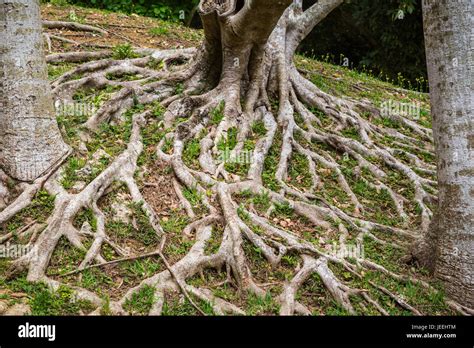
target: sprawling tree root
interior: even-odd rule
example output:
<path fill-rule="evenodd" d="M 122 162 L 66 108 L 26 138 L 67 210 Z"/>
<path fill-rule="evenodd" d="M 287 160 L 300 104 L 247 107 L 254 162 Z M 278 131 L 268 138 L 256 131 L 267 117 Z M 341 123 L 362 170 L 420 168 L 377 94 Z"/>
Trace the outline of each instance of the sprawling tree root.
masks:
<path fill-rule="evenodd" d="M 209 268 L 227 271 L 227 281 L 237 289 L 263 296 L 266 290 L 254 279 L 243 244 L 250 243 L 259 249 L 270 264 L 276 267 L 289 252 L 299 254 L 303 261 L 276 299 L 282 315 L 311 314 L 310 310 L 296 299 L 298 291 L 311 275 L 317 274 L 336 302 L 349 313 L 357 314 L 353 301 L 355 296 L 384 315 L 389 313 L 364 289 L 351 288 L 336 276 L 328 264 L 337 264 L 358 279 L 363 272 L 375 271 L 402 282 L 414 282 L 435 292 L 427 282 L 395 273 L 361 256 L 350 260 L 307 241 L 301 236 L 274 224 L 269 217 L 275 205 L 288 204 L 298 216 L 307 219 L 313 225 L 340 236 L 342 248 L 350 238 L 360 246 L 366 236 L 381 244 L 403 249 L 419 236 L 415 231 L 382 225 L 363 218 L 364 204 L 353 191 L 337 159 L 328 150 L 316 149 L 310 144 L 318 143 L 354 159 L 358 164 L 357 170 L 365 169 L 372 174 L 362 179 L 371 187 L 388 192 L 401 219 L 407 221 L 406 200 L 384 181 L 388 168 L 398 172 L 413 183 L 416 202 L 421 210 L 423 229 L 427 228 L 432 214 L 427 204 L 436 200 L 436 183 L 417 173 L 434 174 L 434 168 L 416 155 L 417 150 L 431 152 L 431 131 L 399 116 L 393 120 L 403 123 L 424 140 L 416 139 L 392 129 L 377 126 L 369 120 L 380 116 L 380 112 L 368 102 L 338 98 L 321 91 L 298 72 L 292 60 L 296 47 L 304 37 L 339 1 L 321 1 L 303 13 L 300 0 L 285 11 L 276 7 L 267 11 L 280 11 L 284 15 L 267 41 L 274 24 L 258 20 L 261 36 L 252 38 L 252 46 L 242 40 L 252 18 L 236 12 L 236 1 L 203 1 L 200 7 L 206 31 L 206 40 L 201 48 L 165 51 L 142 50 L 142 58 L 123 60 L 106 59 L 84 63 L 52 83 L 57 100 L 70 101 L 77 90 L 83 88 L 122 87 L 84 125 L 84 134 L 95 132 L 102 123 L 120 123 L 124 112 L 137 102 L 146 105 L 158 100 L 167 109 L 163 121 L 169 131 L 157 147 L 157 156 L 173 170 L 176 180 L 172 183 L 185 211 L 192 221 L 182 233 L 194 241 L 191 249 L 182 259 L 127 291 L 121 299 L 109 305 L 114 314 L 126 314 L 124 304 L 146 285 L 155 288 L 155 302 L 149 314 L 161 315 L 167 292 L 183 292 L 210 304 L 216 314 L 245 314 L 241 308 L 215 296 L 207 289 L 188 285 L 187 280 Z M 54 211 L 29 254 L 13 262 L 13 271 L 27 270 L 29 281 L 44 281 L 56 289 L 61 283 L 46 276 L 51 256 L 60 238 L 65 236 L 74 247 L 84 250 L 83 237 L 93 237 L 93 242 L 77 271 L 107 263 L 101 254 L 102 245 L 108 244 L 124 259 L 133 258 L 112 242 L 105 230 L 105 216 L 97 203 L 114 181 L 125 182 L 134 202 L 140 202 L 158 236 L 165 236 L 157 217 L 142 195 L 134 179 L 138 158 L 143 148 L 140 132 L 148 113 L 134 115 L 132 133 L 128 147 L 107 169 L 77 194 L 68 193 L 59 183 L 61 170 L 45 180 L 39 179 L 0 214 L 0 224 L 30 203 L 32 194 L 42 186 L 56 197 Z M 219 143 L 233 127 L 238 128 L 237 143 L 231 152 L 231 158 L 236 158 L 250 135 L 252 123 L 262 121 L 267 133 L 257 141 L 246 177 L 231 173 L 217 160 Z M 317 168 L 332 171 L 352 204 L 352 210 L 344 211 L 318 195 L 321 180 Z M 304 156 L 308 162 L 313 185 L 306 191 L 289 184 L 288 171 L 291 159 L 296 153 Z M 277 192 L 265 187 L 263 177 L 265 159 L 276 140 L 277 134 L 281 135 L 281 154 L 274 176 L 281 189 Z M 246 192 L 268 196 L 272 206 L 266 215 L 239 205 L 236 196 Z M 84 208 L 91 208 L 97 220 L 97 231 L 78 230 L 73 225 L 73 218 Z M 190 168 L 183 162 L 183 152 L 188 142 L 194 139 L 200 140 L 199 169 Z M 207 212 L 203 215 L 197 215 L 182 193 L 183 188 L 197 191 Z M 217 252 L 207 256 L 205 248 L 217 223 L 224 227 L 222 241 Z M 401 307 L 417 315 L 422 313 L 397 295 L 374 283 L 374 288 L 389 296 Z M 76 287 L 77 296 L 89 300 L 100 308 L 102 301 L 95 293 Z M 310 108 L 317 108 L 333 120 L 331 130 L 325 129 Z M 212 111 L 223 106 L 223 118 L 218 125 L 211 123 Z M 356 128 L 361 140 L 349 139 L 342 134 L 347 128 Z M 381 139 L 388 134 L 400 146 L 395 149 L 382 144 Z M 452 309 L 464 314 L 472 314 L 472 310 L 448 300 Z M 138 75 L 139 79 L 132 81 L 110 80 L 110 76 L 122 76 L 128 74 Z M 270 106 L 270 96 L 276 96 L 279 107 L 274 111 Z M 401 151 L 410 159 L 411 165 L 405 163 L 396 156 Z M 153 62 L 162 62 L 160 71 L 147 67 Z M 178 61 L 184 64 L 180 69 L 172 68 L 170 63 Z M 73 53 L 68 56 L 80 60 L 85 53 Z M 176 95 L 177 85 L 182 85 L 185 91 Z M 171 141 L 173 145 L 171 151 L 163 146 Z M 54 59 L 72 61 L 66 56 Z M 381 233 L 388 236 L 387 240 L 378 237 Z M 304 23 L 303 30 L 294 24 Z M 297 122 L 295 115 L 299 115 L 302 122 Z M 225 47 L 223 57 L 219 47 Z"/>
<path fill-rule="evenodd" d="M 48 21 L 46 20 L 42 22 L 44 28 L 51 29 L 66 29 L 78 31 L 94 32 L 97 33 L 104 35 L 108 35 L 108 32 L 105 30 L 94 26 L 82 24 L 74 22 L 54 21 Z"/>

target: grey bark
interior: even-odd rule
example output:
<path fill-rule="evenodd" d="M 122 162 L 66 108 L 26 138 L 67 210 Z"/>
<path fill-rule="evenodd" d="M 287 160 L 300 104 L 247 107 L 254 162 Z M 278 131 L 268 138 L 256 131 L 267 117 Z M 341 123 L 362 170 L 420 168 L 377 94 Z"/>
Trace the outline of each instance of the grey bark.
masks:
<path fill-rule="evenodd" d="M 43 50 L 43 46 L 39 4 L 37 0 L 0 0 L 0 7 L 0 157 L 0 166 L 9 176 L 22 181 L 31 181 L 43 174 L 67 153 L 68 147 L 63 141 L 56 121 L 51 89 L 47 77 L 47 68 Z"/>
<path fill-rule="evenodd" d="M 473 58 L 474 48 L 473 19 L 474 0 L 445 1 L 428 0 L 423 2 L 424 25 L 433 120 L 434 137 L 438 162 L 439 200 L 438 212 L 422 245 L 420 257 L 423 263 L 434 271 L 436 276 L 444 283 L 447 294 L 467 306 L 474 307 L 474 126 L 473 103 L 474 62 Z"/>

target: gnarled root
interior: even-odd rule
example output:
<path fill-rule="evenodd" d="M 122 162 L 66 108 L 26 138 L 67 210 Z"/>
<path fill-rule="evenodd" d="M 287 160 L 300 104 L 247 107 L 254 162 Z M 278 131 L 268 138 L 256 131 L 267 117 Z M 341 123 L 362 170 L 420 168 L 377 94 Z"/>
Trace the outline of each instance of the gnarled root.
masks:
<path fill-rule="evenodd" d="M 311 309 L 297 300 L 298 292 L 313 274 L 318 276 L 327 292 L 347 313 L 356 314 L 370 306 L 383 315 L 390 313 L 369 291 L 380 291 L 404 309 L 418 315 L 422 312 L 388 289 L 373 281 L 370 289 L 356 289 L 342 281 L 331 266 L 337 265 L 359 280 L 367 272 L 376 272 L 402 283 L 415 283 L 430 291 L 436 291 L 426 282 L 414 277 L 397 274 L 361 255 L 348 256 L 329 250 L 324 233 L 336 239 L 342 249 L 352 242 L 360 249 L 367 238 L 379 246 L 402 250 L 419 235 L 408 229 L 410 200 L 395 189 L 389 171 L 407 180 L 413 186 L 413 199 L 420 211 L 420 229 L 427 229 L 432 214 L 429 205 L 435 201 L 434 166 L 417 157 L 416 150 L 432 151 L 431 133 L 420 125 L 395 117 L 392 121 L 402 123 L 413 131 L 412 136 L 371 122 L 381 114 L 369 102 L 335 97 L 321 91 L 299 73 L 292 60 L 295 47 L 290 21 L 308 18 L 294 8 L 287 10 L 267 46 L 241 47 L 247 53 L 239 56 L 239 66 L 234 66 L 232 52 L 222 60 L 211 44 L 224 38 L 232 39 L 233 35 L 220 19 L 232 17 L 236 2 L 226 1 L 200 7 L 206 28 L 215 28 L 214 35 L 207 35 L 205 45 L 199 49 L 161 51 L 143 50 L 139 58 L 124 60 L 105 59 L 82 64 L 52 83 L 57 100 L 70 101 L 79 89 L 112 87 L 119 88 L 83 126 L 84 142 L 105 123 L 121 124 L 125 111 L 138 104 L 145 106 L 157 101 L 167 108 L 161 121 L 166 131 L 156 149 L 156 158 L 173 171 L 174 177 L 169 183 L 190 220 L 181 233 L 192 245 L 184 257 L 170 264 L 160 250 L 157 254 L 167 267 L 127 290 L 122 297 L 110 303 L 111 313 L 126 314 L 125 304 L 145 286 L 154 288 L 154 301 L 149 314 L 161 315 L 169 293 L 181 293 L 201 312 L 200 300 L 208 303 L 215 314 L 245 314 L 243 308 L 221 298 L 206 287 L 192 284 L 189 280 L 209 269 L 219 272 L 225 268 L 228 283 L 242 295 L 248 293 L 261 297 L 267 294 L 252 268 L 246 244 L 256 249 L 273 269 L 280 267 L 284 258 L 294 254 L 301 258 L 303 264 L 293 268 L 293 275 L 273 299 L 280 304 L 280 315 L 311 314 Z M 109 265 L 102 254 L 104 245 L 110 245 L 121 257 L 117 263 L 141 256 L 127 254 L 108 234 L 105 215 L 99 201 L 116 181 L 124 183 L 134 203 L 138 203 L 153 230 L 161 240 L 166 235 L 157 211 L 147 202 L 135 177 L 139 168 L 137 161 L 143 150 L 141 131 L 151 111 L 134 115 L 128 147 L 104 171 L 77 193 L 69 193 L 60 184 L 62 170 L 33 182 L 19 197 L 0 212 L 0 223 L 4 223 L 30 204 L 36 192 L 42 187 L 55 197 L 54 209 L 43 230 L 31 243 L 31 252 L 12 263 L 12 271 L 27 270 L 29 281 L 43 281 L 56 289 L 60 283 L 47 276 L 50 259 L 62 236 L 73 246 L 86 254 L 75 272 Z M 370 207 L 354 187 L 354 179 L 343 165 L 344 161 L 356 163 L 352 170 L 359 182 L 378 193 L 385 192 L 403 229 L 371 221 Z M 97 223 L 95 231 L 77 229 L 72 222 L 83 208 L 91 209 Z M 347 205 L 325 198 L 321 190 L 328 177 L 332 177 L 347 200 Z M 294 159 L 306 160 L 309 185 L 302 186 L 290 175 Z M 99 313 L 102 300 L 90 291 L 75 287 L 76 296 L 89 300 L 98 307 L 94 314 Z M 206 248 L 216 227 L 221 227 L 222 239 L 216 251 L 208 255 Z M 303 230 L 290 229 L 293 220 L 304 221 L 319 238 L 309 241 Z M 263 212 L 258 209 L 255 199 L 249 207 L 241 199 L 242 195 L 261 196 L 268 204 Z M 191 142 L 200 146 L 191 166 L 186 150 Z M 253 147 L 247 164 L 236 161 L 250 143 Z M 82 61 L 88 55 L 70 54 L 50 59 Z M 292 210 L 293 219 L 280 220 L 274 216 L 281 209 Z M 449 300 L 449 307 L 463 314 L 473 311 Z M 198 213 L 188 196 L 191 191 L 202 206 Z M 186 63 L 179 69 L 172 68 L 170 63 L 176 59 Z M 327 14 L 328 8 L 319 3 L 312 10 Z M 272 110 L 269 99 L 277 96 L 278 110 Z M 163 62 L 160 69 L 151 69 L 149 62 Z M 330 120 L 330 125 L 324 125 L 317 110 Z M 84 247 L 83 237 L 93 238 L 90 247 Z M 136 75 L 137 79 L 120 81 L 120 76 Z M 0 201 L 6 197 L 5 188 L 0 183 Z M 356 134 L 351 139 L 343 134 L 354 130 Z M 257 137 L 253 129 L 256 124 L 261 128 Z M 382 141 L 388 135 L 393 141 L 388 144 Z M 102 52 L 103 57 L 110 57 L 110 52 Z M 364 303 L 355 305 L 356 298 Z M 399 158 L 403 153 L 408 161 Z M 276 146 L 278 154 L 271 153 Z"/>

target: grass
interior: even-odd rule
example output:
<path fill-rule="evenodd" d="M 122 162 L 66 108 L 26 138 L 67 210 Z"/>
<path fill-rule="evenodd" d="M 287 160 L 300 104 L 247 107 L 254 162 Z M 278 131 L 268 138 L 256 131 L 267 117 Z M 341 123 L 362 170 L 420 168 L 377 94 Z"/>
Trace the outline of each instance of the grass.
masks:
<path fill-rule="evenodd" d="M 212 229 L 212 233 L 211 238 L 208 239 L 206 243 L 205 250 L 205 254 L 207 255 L 211 255 L 217 253 L 219 249 L 222 242 L 223 230 L 221 226 L 215 227 L 213 225 Z"/>
<path fill-rule="evenodd" d="M 172 297 L 167 297 L 163 307 L 162 315 L 167 316 L 195 316 L 200 314 L 189 301 L 188 299 L 183 296 L 174 296 Z M 191 295 L 193 301 L 205 314 L 210 316 L 214 316 L 215 314 L 210 303 L 197 299 Z"/>
<path fill-rule="evenodd" d="M 102 294 L 102 289 L 104 286 L 113 287 L 115 284 L 114 280 L 103 271 L 97 268 L 92 268 L 94 269 L 89 269 L 82 272 L 82 276 L 79 285 L 83 287 L 92 291 L 97 291 Z"/>
<path fill-rule="evenodd" d="M 74 224 L 76 228 L 80 229 L 86 221 L 91 227 L 93 232 L 97 230 L 97 219 L 95 215 L 93 213 L 92 209 L 88 208 L 86 209 L 82 209 L 77 215 L 74 220 Z"/>
<path fill-rule="evenodd" d="M 51 257 L 50 265 L 48 269 L 48 274 L 52 275 L 59 274 L 65 274 L 76 270 L 79 265 L 84 258 L 86 254 L 86 250 L 81 250 L 76 248 L 71 245 L 69 241 L 65 237 L 61 237 Z M 86 247 L 91 245 L 90 240 L 84 240 L 88 242 L 82 244 Z"/>
<path fill-rule="evenodd" d="M 237 144 L 237 139 L 238 131 L 236 127 L 231 127 L 227 132 L 226 136 L 221 138 L 218 143 L 218 146 L 217 146 L 220 151 L 224 151 L 228 150 L 232 151 L 235 147 Z"/>
<path fill-rule="evenodd" d="M 183 152 L 183 160 L 186 165 L 197 170 L 199 162 L 198 161 L 201 150 L 200 144 L 200 140 L 198 139 L 193 139 L 188 142 L 187 142 Z"/>
<path fill-rule="evenodd" d="M 154 245 L 159 242 L 159 238 L 156 232 L 149 222 L 149 218 L 145 213 L 143 209 L 143 202 L 139 203 L 131 203 L 130 207 L 136 220 L 137 230 L 134 234 L 136 239 L 138 240 L 146 246 Z"/>
<path fill-rule="evenodd" d="M 275 176 L 280 157 L 282 142 L 282 137 L 281 132 L 277 131 L 274 138 L 274 141 L 265 159 L 264 164 L 264 169 L 262 175 L 264 186 L 271 190 L 278 192 L 280 189 L 280 185 L 275 178 Z"/>
<path fill-rule="evenodd" d="M 147 315 L 155 302 L 154 294 L 155 292 L 155 288 L 151 286 L 145 285 L 138 292 L 134 292 L 130 299 L 125 300 L 124 309 L 133 315 Z"/>
<path fill-rule="evenodd" d="M 258 195 L 255 195 L 252 200 L 255 207 L 259 212 L 265 212 L 270 208 L 271 204 L 270 196 L 268 191 L 265 191 Z"/>
<path fill-rule="evenodd" d="M 48 67 L 48 77 L 50 81 L 54 81 L 55 80 L 67 72 L 71 70 L 76 66 L 70 63 L 63 63 L 61 64 L 55 64 L 57 65 L 49 64 Z"/>
<path fill-rule="evenodd" d="M 267 131 L 264 122 L 260 121 L 257 121 L 252 124 L 252 132 L 257 135 L 259 136 L 263 136 L 266 135 Z"/>
<path fill-rule="evenodd" d="M 84 159 L 73 156 L 68 160 L 64 170 L 64 174 L 61 180 L 62 186 L 66 189 L 71 189 L 77 181 L 79 177 L 77 172 L 81 169 L 86 165 L 86 161 Z"/>
<path fill-rule="evenodd" d="M 113 58 L 119 60 L 130 59 L 137 58 L 140 56 L 139 55 L 135 53 L 131 44 L 127 43 L 126 44 L 122 44 L 116 45 L 113 49 Z"/>
<path fill-rule="evenodd" d="M 67 286 L 61 285 L 56 291 L 52 291 L 45 283 L 33 283 L 26 280 L 26 276 L 24 275 L 7 282 L 0 276 L 0 287 L 5 288 L 16 293 L 23 293 L 27 295 L 26 302 L 30 307 L 31 311 L 31 315 L 38 316 L 65 316 L 78 315 L 82 313 L 90 313 L 94 308 L 90 302 L 85 300 L 79 300 L 75 298 L 73 290 Z M 10 305 L 18 302 L 17 298 L 9 298 L 6 294 L 3 299 L 9 301 Z"/>
<path fill-rule="evenodd" d="M 206 209 L 202 203 L 202 193 L 199 193 L 197 189 L 195 188 L 184 188 L 183 193 L 184 197 L 188 200 L 192 207 L 194 211 L 198 213 L 198 214 L 202 213 L 206 211 Z"/>
<path fill-rule="evenodd" d="M 121 264 L 121 269 L 123 273 L 125 282 L 130 283 L 134 279 L 142 279 L 153 275 L 164 269 L 164 267 L 161 260 L 156 258 L 145 258 L 147 259 L 135 260 Z"/>
<path fill-rule="evenodd" d="M 274 215 L 284 218 L 290 218 L 294 217 L 294 209 L 289 205 L 290 204 L 286 202 L 284 203 L 275 203 L 275 208 L 273 212 Z"/>
<path fill-rule="evenodd" d="M 131 81 L 138 80 L 143 78 L 143 76 L 139 74 L 132 73 L 126 72 L 128 73 L 107 73 L 106 76 L 107 79 L 113 81 Z"/>
<path fill-rule="evenodd" d="M 258 296 L 253 293 L 249 293 L 247 300 L 245 311 L 247 315 L 255 316 L 256 315 L 277 315 L 279 311 L 279 305 L 275 301 L 270 293 L 268 293 L 263 297 Z"/>
<path fill-rule="evenodd" d="M 287 181 L 298 188 L 307 189 L 311 187 L 313 182 L 312 183 L 312 178 L 310 173 L 309 164 L 307 157 L 298 153 L 294 153 L 289 163 L 288 173 L 288 177 Z"/>
<path fill-rule="evenodd" d="M 170 32 L 168 28 L 164 26 L 158 26 L 160 27 L 155 27 L 150 29 L 149 31 L 150 35 L 155 36 L 168 36 Z"/>
<path fill-rule="evenodd" d="M 57 291 L 51 291 L 43 285 L 39 284 L 34 296 L 30 301 L 31 311 L 32 315 L 47 316 L 54 316 L 65 315 L 63 316 L 77 315 L 81 312 L 91 312 L 95 307 L 90 302 L 83 300 L 76 300 L 74 297 L 73 290 L 65 286 L 60 286 Z"/>
<path fill-rule="evenodd" d="M 3 233 L 15 232 L 17 231 L 30 222 L 35 221 L 39 224 L 45 222 L 52 212 L 54 208 L 54 201 L 55 197 L 50 195 L 49 193 L 44 190 L 40 190 L 35 196 L 32 201 L 30 205 L 22 210 L 9 220 L 9 221 L 2 225 L 0 225 L 0 231 Z M 16 235 L 14 235 L 13 242 L 19 242 Z"/>
<path fill-rule="evenodd" d="M 222 121 L 224 117 L 224 113 L 225 103 L 223 100 L 216 108 L 211 111 L 210 116 L 210 124 L 213 125 L 217 125 Z"/>

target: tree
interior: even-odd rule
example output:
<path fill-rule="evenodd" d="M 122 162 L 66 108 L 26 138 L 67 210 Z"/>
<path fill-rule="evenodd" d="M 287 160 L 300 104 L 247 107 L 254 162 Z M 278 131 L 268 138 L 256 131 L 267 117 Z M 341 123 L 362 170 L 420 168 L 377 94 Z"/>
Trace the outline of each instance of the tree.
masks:
<path fill-rule="evenodd" d="M 70 150 L 63 141 L 55 117 L 54 107 L 50 85 L 47 78 L 47 68 L 43 50 L 39 3 L 31 0 L 16 0 L 14 1 L 2 1 L 0 5 L 2 16 L 0 52 L 1 52 L 0 101 L 0 166 L 9 176 L 22 181 L 31 181 L 46 173 L 53 166 Z"/>
<path fill-rule="evenodd" d="M 434 137 L 438 164 L 439 198 L 438 211 L 434 219 L 430 230 L 418 251 L 418 258 L 442 280 L 448 294 L 462 303 L 474 308 L 474 158 L 473 73 L 472 18 L 472 0 L 465 0 L 446 2 L 428 0 L 423 2 L 424 25 L 433 120 Z"/>
<path fill-rule="evenodd" d="M 409 83 L 423 91 L 428 91 L 426 71 L 426 55 L 424 50 L 423 27 L 421 0 L 388 0 L 384 1 L 370 0 L 358 0 L 345 3 L 334 11 L 305 39 L 300 48 L 301 51 L 318 56 L 324 56 L 328 54 L 339 64 L 341 54 L 349 58 L 354 68 L 372 70 L 374 74 L 381 74 L 382 79 L 387 78 L 394 79 L 401 87 L 405 87 L 405 83 Z"/>
<path fill-rule="evenodd" d="M 70 275 L 107 264 L 102 254 L 103 244 L 109 244 L 124 261 L 131 257 L 107 236 L 106 217 L 98 200 L 117 182 L 124 183 L 135 205 L 145 214 L 152 229 L 161 240 L 158 250 L 150 255 L 162 257 L 166 269 L 158 272 L 127 291 L 121 299 L 110 303 L 112 313 L 125 313 L 124 306 L 139 290 L 152 285 L 156 301 L 149 312 L 153 314 L 162 314 L 165 292 L 179 291 L 210 303 L 215 313 L 243 313 L 241 309 L 205 289 L 190 285 L 188 280 L 206 269 L 226 270 L 227 282 L 238 289 L 263 297 L 267 293 L 254 277 L 245 243 L 258 250 L 272 267 L 278 267 L 284 257 L 297 254 L 301 261 L 293 276 L 274 299 L 281 305 L 280 314 L 310 314 L 309 309 L 297 300 L 297 291 L 313 274 L 317 274 L 335 301 L 349 313 L 357 313 L 351 297 L 357 296 L 383 315 L 389 314 L 369 293 L 349 286 L 339 279 L 330 264 L 336 264 L 357 279 L 367 272 L 379 272 L 400 282 L 420 284 L 431 291 L 435 291 L 429 284 L 414 277 L 397 274 L 356 252 L 352 261 L 336 252 L 329 252 L 325 242 L 317 246 L 299 234 L 285 229 L 292 219 L 276 222 L 270 218 L 273 211 L 280 211 L 308 224 L 312 230 L 323 231 L 338 238 L 343 249 L 351 239 L 360 248 L 366 238 L 395 249 L 416 236 L 410 229 L 406 205 L 413 204 L 421 213 L 421 228 L 427 230 L 432 216 L 429 204 L 433 202 L 436 182 L 425 176 L 433 174 L 433 166 L 416 156 L 417 151 L 429 151 L 432 138 L 430 129 L 397 114 L 383 115 L 370 101 L 335 96 L 321 90 L 306 77 L 311 73 L 298 70 L 294 62 L 294 52 L 305 36 L 343 0 L 320 0 L 304 11 L 302 0 L 200 0 L 199 10 L 204 26 L 204 40 L 199 48 L 167 50 L 140 49 L 141 56 L 123 60 L 109 59 L 84 63 L 53 82 L 53 93 L 58 98 L 71 99 L 75 92 L 83 88 L 122 87 L 82 126 L 89 135 L 98 131 L 105 122 L 124 123 L 122 113 L 134 106 L 129 143 L 126 149 L 110 162 L 109 166 L 78 192 L 68 192 L 61 185 L 59 173 L 52 176 L 44 187 L 56 197 L 54 210 L 29 253 L 13 262 L 11 272 L 27 271 L 29 281 L 43 281 L 56 288 L 61 284 L 61 277 L 53 278 L 47 273 L 50 260 L 61 238 L 65 237 L 74 248 L 87 251 L 81 264 Z M 192 242 L 189 252 L 171 266 L 162 253 L 166 234 L 156 213 L 145 199 L 136 180 L 137 162 L 144 149 L 142 134 L 162 106 L 167 110 L 162 115 L 163 136 L 155 143 L 157 159 L 173 171 L 172 186 L 190 221 L 181 233 Z M 349 177 L 368 189 L 384 192 L 390 199 L 400 227 L 371 220 L 362 201 L 349 183 Z M 330 176 L 348 202 L 345 212 L 320 192 L 323 174 Z M 309 185 L 303 186 L 289 176 L 289 167 L 295 157 L 304 163 Z M 74 225 L 77 215 L 85 208 L 95 217 L 95 231 L 85 226 L 80 230 Z M 92 301 L 99 309 L 103 301 L 96 293 L 75 286 L 76 296 Z M 411 184 L 411 201 L 395 191 L 394 187 L 402 177 Z M 386 288 L 382 292 L 406 309 L 416 314 L 422 313 Z M 62 59 L 80 60 L 97 56 L 96 52 L 61 54 Z M 389 124 L 396 123 L 411 131 L 408 135 L 382 124 L 381 117 L 389 117 Z M 185 151 L 191 143 L 200 145 L 194 160 L 189 164 Z M 205 249 L 215 233 L 219 234 L 215 251 L 208 254 Z M 139 74 L 140 78 L 120 81 L 112 77 Z M 10 213 L 0 212 L 0 225 L 14 216 Z M 253 197 L 252 206 L 240 205 L 242 197 Z M 464 314 L 469 310 L 450 301 L 450 306 Z M 190 194 L 201 209 L 198 215 L 190 202 Z M 84 235 L 92 239 L 91 247 L 85 248 Z M 249 146 L 251 150 L 250 160 L 242 160 Z M 381 240 L 380 234 L 392 236 L 390 241 Z M 352 162 L 351 168 L 343 166 L 342 162 Z M 400 152 L 411 161 L 399 159 Z M 393 140 L 393 145 L 385 145 L 387 139 Z M 150 109 L 157 101 L 160 108 Z"/>

